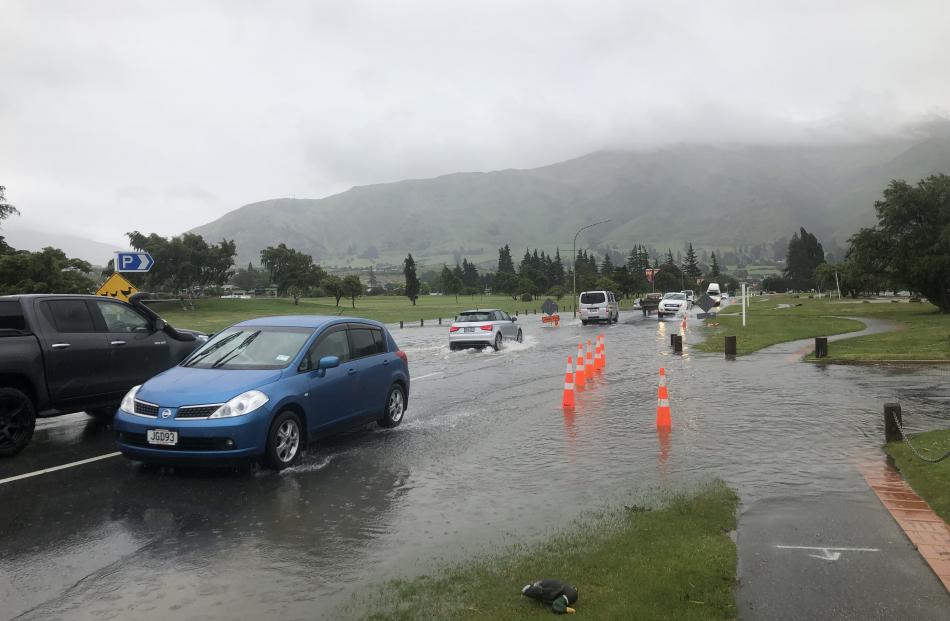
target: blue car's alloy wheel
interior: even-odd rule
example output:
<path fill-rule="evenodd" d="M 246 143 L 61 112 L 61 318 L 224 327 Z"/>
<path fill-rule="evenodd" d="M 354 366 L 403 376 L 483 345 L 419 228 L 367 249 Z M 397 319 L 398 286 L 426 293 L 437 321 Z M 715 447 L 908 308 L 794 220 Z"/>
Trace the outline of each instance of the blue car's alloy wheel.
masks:
<path fill-rule="evenodd" d="M 391 428 L 398 426 L 402 421 L 405 410 L 405 396 L 402 387 L 395 383 L 390 389 L 387 397 L 385 409 L 383 416 L 378 420 L 379 426 Z"/>
<path fill-rule="evenodd" d="M 299 460 L 302 443 L 302 435 L 300 419 L 294 412 L 286 411 L 279 414 L 275 419 L 268 434 L 267 453 L 267 462 L 269 466 L 279 470 L 291 466 Z"/>

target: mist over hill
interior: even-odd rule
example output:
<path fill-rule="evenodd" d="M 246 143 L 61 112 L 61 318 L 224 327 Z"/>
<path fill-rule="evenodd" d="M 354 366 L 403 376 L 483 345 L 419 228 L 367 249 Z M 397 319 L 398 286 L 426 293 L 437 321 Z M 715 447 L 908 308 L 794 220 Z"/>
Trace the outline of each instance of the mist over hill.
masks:
<path fill-rule="evenodd" d="M 568 255 L 577 228 L 607 218 L 611 222 L 580 234 L 579 247 L 629 249 L 634 243 L 677 249 L 689 241 L 701 248 L 727 248 L 771 242 L 794 233 L 802 225 L 826 243 L 835 238 L 841 245 L 860 227 L 873 223 L 873 203 L 893 177 L 914 182 L 930 174 L 950 171 L 950 135 L 941 130 L 922 138 L 886 140 L 859 144 L 811 146 L 709 146 L 688 144 L 646 151 L 602 151 L 536 169 L 450 174 L 434 178 L 361 186 L 321 199 L 271 199 L 244 206 L 193 230 L 209 240 L 235 239 L 239 262 L 258 261 L 260 249 L 282 242 L 308 253 L 325 265 L 364 265 L 373 262 L 398 264 L 409 251 L 424 265 L 453 261 L 460 255 L 479 261 L 494 260 L 499 246 L 509 243 L 517 257 L 525 246 Z"/>

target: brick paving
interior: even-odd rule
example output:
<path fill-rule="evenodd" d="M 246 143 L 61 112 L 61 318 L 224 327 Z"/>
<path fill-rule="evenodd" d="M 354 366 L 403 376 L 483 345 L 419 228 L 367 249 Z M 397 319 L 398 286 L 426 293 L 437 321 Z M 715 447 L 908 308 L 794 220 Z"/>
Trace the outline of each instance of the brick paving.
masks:
<path fill-rule="evenodd" d="M 914 492 L 896 469 L 885 463 L 862 465 L 861 470 L 868 484 L 891 514 L 946 588 L 950 592 L 950 526 L 930 508 L 927 502 Z"/>

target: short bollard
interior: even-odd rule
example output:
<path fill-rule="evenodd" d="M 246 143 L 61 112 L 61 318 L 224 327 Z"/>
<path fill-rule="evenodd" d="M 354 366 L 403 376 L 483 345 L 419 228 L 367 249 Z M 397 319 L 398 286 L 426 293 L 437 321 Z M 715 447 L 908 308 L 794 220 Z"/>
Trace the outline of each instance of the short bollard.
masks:
<path fill-rule="evenodd" d="M 399 324 L 401 330 L 404 326 L 404 323 L 401 319 L 399 323 Z"/>
<path fill-rule="evenodd" d="M 516 317 L 520 316 L 519 315 L 519 311 L 517 309 L 516 311 Z"/>
<path fill-rule="evenodd" d="M 670 347 L 675 347 L 676 337 L 678 336 L 674 333 L 671 333 L 670 338 Z"/>
<path fill-rule="evenodd" d="M 674 343 L 673 347 L 674 353 L 681 354 L 683 350 L 683 339 L 681 335 L 674 335 Z"/>
<path fill-rule="evenodd" d="M 815 337 L 815 359 L 828 357 L 828 341 L 827 337 Z"/>
<path fill-rule="evenodd" d="M 737 336 L 725 336 L 725 355 L 728 357 L 735 357 L 737 354 Z"/>
<path fill-rule="evenodd" d="M 902 437 L 900 429 L 900 425 L 902 425 L 902 420 L 901 407 L 899 403 L 884 403 L 884 414 L 885 436 L 886 442 L 893 442 L 900 441 Z"/>
<path fill-rule="evenodd" d="M 420 319 L 420 327 L 424 327 L 424 320 L 422 319 Z"/>
<path fill-rule="evenodd" d="M 442 325 L 442 319 L 440 316 L 438 319 L 438 325 Z"/>

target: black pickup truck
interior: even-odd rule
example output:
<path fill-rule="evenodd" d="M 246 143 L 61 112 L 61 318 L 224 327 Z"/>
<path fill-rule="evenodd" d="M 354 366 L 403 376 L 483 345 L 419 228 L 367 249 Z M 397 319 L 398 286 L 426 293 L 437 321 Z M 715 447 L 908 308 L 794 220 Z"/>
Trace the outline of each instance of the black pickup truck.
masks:
<path fill-rule="evenodd" d="M 203 334 L 174 329 L 144 304 L 142 294 L 136 294 L 129 303 L 109 298 L 90 295 L 33 295 L 0 296 L 0 458 L 15 455 L 27 445 L 33 434 L 36 417 L 84 411 L 95 417 L 110 419 L 125 393 L 133 386 L 176 364 L 207 339 Z"/>

